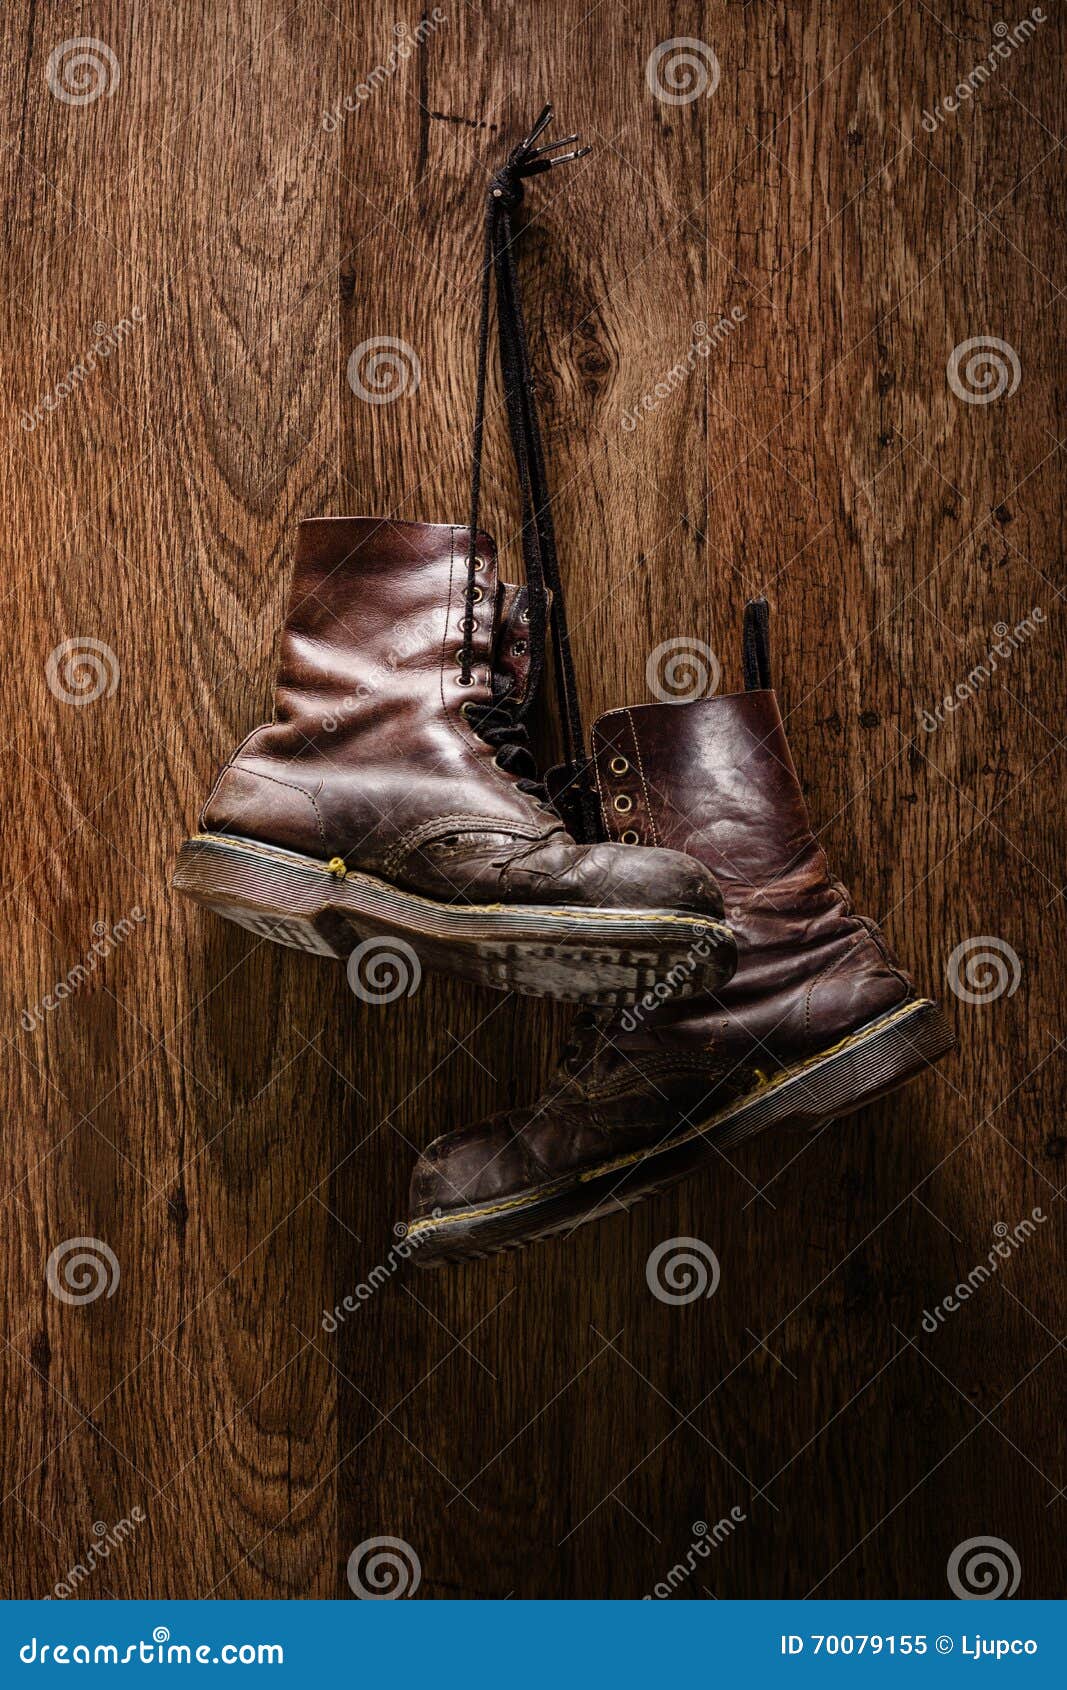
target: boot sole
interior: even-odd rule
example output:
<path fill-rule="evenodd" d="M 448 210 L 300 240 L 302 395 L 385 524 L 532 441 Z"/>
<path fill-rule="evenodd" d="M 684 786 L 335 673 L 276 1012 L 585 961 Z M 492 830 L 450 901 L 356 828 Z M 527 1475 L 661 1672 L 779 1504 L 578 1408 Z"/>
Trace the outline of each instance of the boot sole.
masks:
<path fill-rule="evenodd" d="M 717 1114 L 651 1148 L 622 1155 L 517 1197 L 410 1223 L 407 1236 L 420 1245 L 414 1259 L 421 1268 L 484 1257 L 540 1240 L 623 1210 L 678 1182 L 719 1153 L 773 1126 L 815 1125 L 854 1111 L 907 1083 L 950 1051 L 956 1038 L 939 1008 L 930 1000 L 914 999 L 863 1027 L 835 1046 L 775 1076 Z"/>
<path fill-rule="evenodd" d="M 181 848 L 173 880 L 174 889 L 263 938 L 318 955 L 347 960 L 359 942 L 370 942 L 365 960 L 367 987 L 352 986 L 366 1001 L 381 1002 L 414 992 L 423 966 L 501 990 L 574 1001 L 626 1006 L 668 979 L 679 998 L 714 989 L 730 978 L 737 958 L 730 928 L 710 917 L 667 910 L 604 910 L 574 906 L 444 904 L 403 890 L 363 872 L 340 870 L 301 854 L 221 834 L 190 837 Z"/>

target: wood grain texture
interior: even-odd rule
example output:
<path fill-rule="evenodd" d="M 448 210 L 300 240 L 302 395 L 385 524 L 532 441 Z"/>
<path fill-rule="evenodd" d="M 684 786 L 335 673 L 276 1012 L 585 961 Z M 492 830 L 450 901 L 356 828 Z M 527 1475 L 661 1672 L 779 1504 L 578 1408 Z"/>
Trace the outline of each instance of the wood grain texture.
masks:
<path fill-rule="evenodd" d="M 995 5 L 584 3 L 452 5 L 405 21 L 384 1 L 254 0 L 234 9 L 13 3 L 5 8 L 0 68 L 5 530 L 3 1004 L 2 1594 L 47 1595 L 134 1508 L 146 1516 L 77 1586 L 82 1595 L 349 1597 L 348 1555 L 375 1536 L 404 1538 L 421 1562 L 420 1596 L 642 1596 L 685 1559 L 701 1523 L 744 1514 L 676 1596 L 942 1596 L 953 1547 L 989 1535 L 1013 1546 L 1025 1596 L 1063 1596 L 1064 1425 L 1063 758 L 1063 25 L 1060 8 L 931 130 L 921 119 L 997 46 Z M 169 864 L 221 761 L 267 710 L 294 522 L 329 512 L 464 521 L 483 196 L 489 173 L 547 96 L 594 153 L 529 188 L 521 255 L 581 687 L 589 714 L 647 696 L 649 655 L 672 638 L 706 644 L 735 689 L 744 599 L 770 596 L 777 681 L 802 782 L 832 866 L 955 1020 L 959 1053 L 922 1083 L 842 1124 L 753 1142 L 689 1185 L 571 1240 L 461 1270 L 421 1274 L 394 1251 L 414 1153 L 439 1132 L 537 1094 L 569 1022 L 564 1010 L 427 977 L 412 998 L 377 1008 L 356 1002 L 339 971 L 200 916 L 169 893 Z M 648 1252 L 671 1236 L 703 1239 L 722 1263 L 714 1297 L 671 1308 L 648 1293 Z M 657 45 L 684 37 L 705 42 L 721 70 L 715 92 L 675 106 L 652 95 L 645 66 Z M 1019 386 L 990 404 L 961 401 L 945 373 L 953 347 L 990 335 L 1011 344 Z M 950 955 L 985 934 L 1021 959 L 1016 990 L 972 1005 L 947 990 Z M 86 34 L 113 52 L 118 84 L 80 105 L 49 88 L 49 56 Z M 516 499 L 497 394 L 487 441 L 485 520 L 517 574 Z M 392 403 L 361 402 L 347 372 L 384 335 L 412 349 L 421 378 Z M 78 1237 L 103 1241 L 111 1294 L 69 1304 L 48 1290 L 49 1255 Z M 1037 1233 L 932 1336 L 921 1320 L 1035 1206 Z M 935 732 L 922 720 L 1034 606 L 1045 620 Z M 102 642 L 103 696 L 64 703 L 48 658 L 68 639 Z M 736 326 L 700 355 L 701 329 L 734 310 Z"/>

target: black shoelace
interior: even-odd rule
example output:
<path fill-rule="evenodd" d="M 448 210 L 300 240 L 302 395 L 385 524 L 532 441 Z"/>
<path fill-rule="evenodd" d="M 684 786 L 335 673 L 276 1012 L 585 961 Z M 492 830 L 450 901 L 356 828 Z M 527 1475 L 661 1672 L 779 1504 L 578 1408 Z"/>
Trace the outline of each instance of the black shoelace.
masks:
<path fill-rule="evenodd" d="M 492 283 L 495 277 L 500 365 L 509 429 L 522 498 L 522 547 L 529 599 L 529 675 L 522 700 L 500 697 L 487 704 L 466 706 L 467 717 L 481 737 L 496 747 L 499 764 L 517 775 L 520 788 L 544 799 L 530 745 L 526 719 L 539 690 L 546 659 L 546 631 L 550 628 L 567 780 L 578 792 L 586 838 L 598 837 L 595 803 L 589 776 L 580 709 L 565 610 L 525 322 L 513 250 L 512 214 L 522 201 L 524 179 L 586 155 L 589 147 L 561 153 L 579 138 L 575 135 L 539 148 L 535 144 L 552 119 L 552 108 L 547 104 L 527 137 L 513 149 L 490 185 L 487 202 L 479 335 L 463 646 L 459 654 L 462 684 L 470 685 L 473 660 L 476 546 L 481 485 Z"/>

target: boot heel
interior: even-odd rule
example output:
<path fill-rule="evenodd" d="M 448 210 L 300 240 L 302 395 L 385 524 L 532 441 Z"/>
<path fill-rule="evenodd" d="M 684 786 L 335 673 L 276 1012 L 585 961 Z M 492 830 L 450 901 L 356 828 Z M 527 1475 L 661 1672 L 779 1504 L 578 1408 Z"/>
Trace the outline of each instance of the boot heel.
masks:
<path fill-rule="evenodd" d="M 180 851 L 173 879 L 173 887 L 196 902 L 262 938 L 308 953 L 342 959 L 348 956 L 353 943 L 346 923 L 330 906 L 333 878 L 326 867 L 293 853 L 260 851 L 254 843 L 201 837 L 187 840 Z"/>
<path fill-rule="evenodd" d="M 907 1083 L 951 1051 L 956 1043 L 952 1029 L 939 1007 L 930 1000 L 914 998 L 792 1072 L 787 1071 L 723 1117 L 701 1127 L 720 1149 L 734 1145 L 770 1126 L 810 1126 L 857 1111 Z"/>

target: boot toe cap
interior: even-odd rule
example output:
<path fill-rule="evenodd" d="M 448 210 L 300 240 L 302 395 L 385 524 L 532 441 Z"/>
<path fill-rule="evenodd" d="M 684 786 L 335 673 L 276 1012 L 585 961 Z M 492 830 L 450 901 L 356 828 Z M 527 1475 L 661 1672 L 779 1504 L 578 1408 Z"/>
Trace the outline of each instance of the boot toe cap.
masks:
<path fill-rule="evenodd" d="M 420 1153 L 411 1178 L 409 1214 L 416 1221 L 437 1215 L 444 1215 L 507 1196 L 536 1182 L 542 1171 L 534 1166 L 514 1121 L 508 1116 L 495 1116 L 473 1129 L 454 1131 L 435 1140 Z"/>
<path fill-rule="evenodd" d="M 607 902 L 621 907 L 680 910 L 718 917 L 724 914 L 723 898 L 715 878 L 703 864 L 679 851 L 659 847 L 641 848 L 624 845 L 608 844 L 590 847 L 590 852 L 597 854 L 601 897 Z"/>

